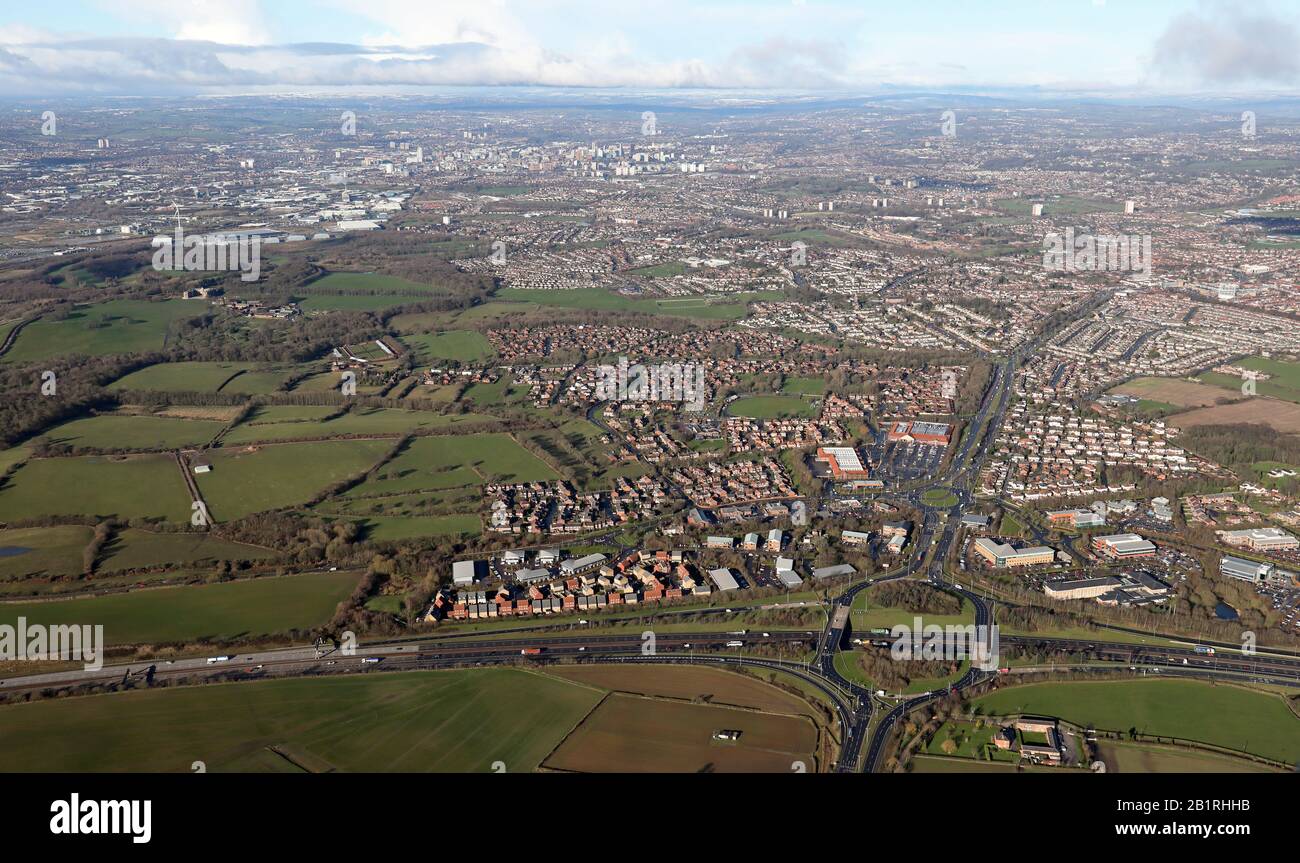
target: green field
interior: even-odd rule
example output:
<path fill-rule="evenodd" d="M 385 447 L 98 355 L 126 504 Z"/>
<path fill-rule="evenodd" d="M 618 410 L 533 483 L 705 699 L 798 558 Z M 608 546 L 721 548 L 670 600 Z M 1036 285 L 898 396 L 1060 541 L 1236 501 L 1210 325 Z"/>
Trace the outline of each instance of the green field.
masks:
<path fill-rule="evenodd" d="M 211 772 L 297 772 L 301 770 L 376 772 L 492 772 L 495 761 L 512 773 L 531 773 L 581 719 L 601 700 L 602 691 L 511 668 L 269 681 L 110 695 L 0 707 L 0 759 L 9 771 L 74 772 L 126 771 L 189 772 L 194 761 L 203 760 Z"/>
<path fill-rule="evenodd" d="M 464 362 L 476 362 L 490 359 L 495 353 L 491 345 L 483 334 L 472 330 L 459 330 L 447 332 L 402 336 L 401 341 L 425 362 L 441 360 L 452 360 Z"/>
<path fill-rule="evenodd" d="M 347 294 L 305 293 L 297 296 L 301 308 L 305 311 L 375 311 L 422 302 L 427 297 L 408 295 L 386 294 L 361 294 L 355 295 Z"/>
<path fill-rule="evenodd" d="M 171 455 L 34 459 L 23 465 L 0 491 L 0 521 L 13 521 L 47 515 L 117 516 L 121 518 L 160 518 L 172 521 L 188 521 L 191 513 L 190 500 L 180 471 Z"/>
<path fill-rule="evenodd" d="M 220 560 L 241 561 L 259 561 L 277 558 L 277 552 L 256 546 L 224 540 L 208 533 L 197 532 L 165 533 L 128 528 L 119 532 L 101 551 L 101 562 L 97 570 L 105 572 L 180 564 L 188 565 Z"/>
<path fill-rule="evenodd" d="M 250 363 L 208 362 L 177 362 L 152 365 L 121 378 L 112 385 L 110 389 L 173 392 L 227 392 L 257 394 L 274 392 L 282 381 L 292 373 L 291 367 L 263 367 Z"/>
<path fill-rule="evenodd" d="M 825 381 L 819 378 L 799 377 L 786 377 L 781 391 L 788 395 L 824 395 L 826 385 Z"/>
<path fill-rule="evenodd" d="M 220 539 L 206 533 L 164 533 L 128 528 L 117 532 L 99 551 L 97 573 L 192 564 L 219 560 L 248 561 L 264 560 L 278 557 L 275 551 Z M 82 553 L 93 537 L 94 529 L 83 525 L 63 525 L 50 527 L 0 530 L 0 549 L 28 549 L 21 553 L 0 553 L 0 579 L 29 578 L 45 579 L 81 574 L 84 566 Z M 93 588 L 98 585 L 94 581 L 85 583 L 84 587 Z"/>
<path fill-rule="evenodd" d="M 1092 724 L 1101 729 L 1126 732 L 1132 726 L 1144 734 L 1182 738 L 1251 753 L 1292 764 L 1300 758 L 1300 719 L 1291 713 L 1279 697 L 1231 686 L 1179 680 L 1120 681 L 1037 684 L 1005 688 L 975 701 L 987 713 L 1003 715 L 1021 713 L 1059 717 L 1078 725 Z"/>
<path fill-rule="evenodd" d="M 750 301 L 781 299 L 782 295 L 772 292 L 677 298 L 649 299 L 634 298 L 597 288 L 562 290 L 531 290 L 506 288 L 498 291 L 494 298 L 499 301 L 524 302 L 553 307 L 616 311 L 637 311 L 653 314 L 720 320 L 737 320 L 745 316 Z"/>
<path fill-rule="evenodd" d="M 219 584 L 157 588 L 103 596 L 39 602 L 0 603 L 0 623 L 14 625 L 20 616 L 32 624 L 53 625 L 65 624 L 104 625 L 104 638 L 109 645 L 187 642 L 208 639 L 227 639 L 311 629 L 328 621 L 339 603 L 349 595 L 358 581 L 357 572 L 343 572 L 237 581 Z"/>
<path fill-rule="evenodd" d="M 395 517 L 367 517 L 361 520 L 367 541 L 394 541 L 433 536 L 479 535 L 483 530 L 480 517 L 472 514 L 454 514 L 407 518 Z"/>
<path fill-rule="evenodd" d="M 802 418 L 811 418 L 816 416 L 816 410 L 812 404 L 802 399 L 788 396 L 756 396 L 739 398 L 728 405 L 725 412 L 730 416 L 763 419 L 771 419 L 791 417 Z"/>
<path fill-rule="evenodd" d="M 201 313 L 201 308 L 178 301 L 151 302 L 134 300 L 114 300 L 105 303 L 77 307 L 63 320 L 41 319 L 25 327 L 10 350 L 1 358 L 6 362 L 19 363 L 73 354 L 97 356 L 162 350 L 168 326 L 174 320 Z"/>
<path fill-rule="evenodd" d="M 529 388 L 525 386 L 515 386 L 511 374 L 503 373 L 495 383 L 476 383 L 467 387 L 461 400 L 481 409 L 489 409 L 500 406 L 515 407 L 524 410 L 533 410 L 529 398 Z"/>
<path fill-rule="evenodd" d="M 1260 380 L 1255 383 L 1257 395 L 1300 404 L 1300 364 L 1258 357 L 1251 357 L 1234 364 L 1249 369 L 1266 373 L 1272 376 L 1267 380 Z M 1231 390 L 1236 394 L 1240 394 L 1243 383 L 1242 378 L 1214 372 L 1207 372 L 1197 379 L 1203 382 Z"/>
<path fill-rule="evenodd" d="M 341 374 L 333 371 L 324 371 L 299 380 L 292 389 L 294 393 L 309 392 L 339 392 L 341 387 Z M 378 386 L 367 384 L 359 381 L 357 387 L 357 393 L 361 395 L 372 395 L 378 393 L 382 388 Z"/>
<path fill-rule="evenodd" d="M 365 471 L 393 446 L 394 440 L 373 440 L 324 441 L 214 450 L 207 453 L 214 470 L 195 479 L 215 521 L 229 521 L 254 513 L 303 503 L 332 484 Z M 5 498 L 0 493 L 0 506 Z"/>
<path fill-rule="evenodd" d="M 253 415 L 223 437 L 223 443 L 228 445 L 302 438 L 403 434 L 421 429 L 436 429 L 454 425 L 490 421 L 490 417 L 475 414 L 447 415 L 392 409 L 358 407 L 339 417 L 326 421 L 302 418 L 302 408 L 269 406 L 260 406 Z"/>
<path fill-rule="evenodd" d="M 305 290 L 310 292 L 369 291 L 381 294 L 399 295 L 404 294 L 427 294 L 436 293 L 438 289 L 432 286 L 416 283 L 402 278 L 371 273 L 336 272 L 305 285 Z"/>
<path fill-rule="evenodd" d="M 33 575 L 57 576 L 78 574 L 83 570 L 82 552 L 95 533 L 92 528 L 80 525 L 65 525 L 52 527 L 0 530 L 0 550 L 9 550 L 0 554 L 0 580 Z M 19 553 L 14 552 L 21 549 L 27 549 Z"/>
<path fill-rule="evenodd" d="M 632 275 L 648 278 L 668 278 L 685 274 L 689 268 L 683 263 L 679 261 L 673 261 L 655 265 L 642 267 L 628 271 Z"/>
<path fill-rule="evenodd" d="M 526 482 L 558 479 L 558 474 L 540 459 L 521 447 L 506 433 L 457 436 L 422 437 L 416 439 L 400 454 L 362 484 L 350 490 L 347 497 L 386 495 L 422 490 L 434 490 L 481 484 L 485 481 Z"/>
<path fill-rule="evenodd" d="M 103 449 L 159 450 L 206 444 L 226 425 L 222 422 L 184 419 L 146 415 L 105 414 L 76 420 L 57 426 L 40 439 L 53 444 L 64 444 L 77 448 Z"/>
<path fill-rule="evenodd" d="M 25 460 L 30 457 L 30 449 L 25 446 L 20 446 L 4 450 L 0 450 L 0 476 L 6 472 L 12 467 L 20 462 Z"/>
<path fill-rule="evenodd" d="M 1123 212 L 1123 204 L 1118 202 L 1088 199 L 1072 196 L 1062 196 L 1058 198 L 1048 198 L 1041 201 L 1044 205 L 1044 214 L 1049 215 L 1078 215 L 1107 212 Z M 993 206 L 1004 212 L 1015 215 L 1030 215 L 1033 203 L 1040 202 L 1030 198 L 1007 198 L 993 201 Z"/>

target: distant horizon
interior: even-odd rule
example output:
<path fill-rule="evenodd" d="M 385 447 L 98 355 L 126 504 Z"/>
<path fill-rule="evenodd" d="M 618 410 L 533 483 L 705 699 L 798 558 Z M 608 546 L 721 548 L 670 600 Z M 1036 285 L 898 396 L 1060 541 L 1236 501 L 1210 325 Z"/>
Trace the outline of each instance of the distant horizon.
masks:
<path fill-rule="evenodd" d="M 533 87 L 595 91 L 628 89 L 853 94 L 888 91 L 1039 92 L 1111 98 L 1224 97 L 1245 93 L 1300 95 L 1300 12 L 1291 3 L 1267 2 L 1246 8 L 1221 0 L 1149 0 L 1137 5 L 1105 0 L 1002 0 L 992 6 L 945 0 L 913 5 L 835 0 L 663 1 L 634 21 L 599 3 L 546 0 L 444 0 L 435 6 L 394 0 L 181 0 L 161 6 L 139 0 L 71 0 L 10 10 L 0 29 L 0 97 L 143 96 L 389 91 L 434 87 Z"/>

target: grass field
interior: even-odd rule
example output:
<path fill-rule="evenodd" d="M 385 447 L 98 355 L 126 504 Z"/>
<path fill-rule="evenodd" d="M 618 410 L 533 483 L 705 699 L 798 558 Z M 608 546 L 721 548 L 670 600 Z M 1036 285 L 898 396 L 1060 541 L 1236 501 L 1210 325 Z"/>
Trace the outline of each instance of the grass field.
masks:
<path fill-rule="evenodd" d="M 404 336 L 401 341 L 425 362 L 440 360 L 453 360 L 465 362 L 483 361 L 494 356 L 495 352 L 485 336 L 474 330 L 459 330 L 432 334 L 420 334 Z"/>
<path fill-rule="evenodd" d="M 251 363 L 215 362 L 179 362 L 158 364 L 141 369 L 118 380 L 112 385 L 111 389 L 174 392 L 219 392 L 245 394 L 263 394 L 277 391 L 283 382 L 295 373 L 296 367 L 283 365 L 263 366 Z"/>
<path fill-rule="evenodd" d="M 34 459 L 23 465 L 0 491 L 0 521 L 11 521 L 45 515 L 118 516 L 122 518 L 160 518 L 172 521 L 188 521 L 191 513 L 190 502 L 182 476 L 173 458 L 168 455 Z"/>
<path fill-rule="evenodd" d="M 482 522 L 477 514 L 452 514 L 417 517 L 402 517 L 368 516 L 360 520 L 364 528 L 366 539 L 377 541 L 393 541 L 432 536 L 479 535 L 482 531 Z"/>
<path fill-rule="evenodd" d="M 223 443 L 229 445 L 300 438 L 403 434 L 423 429 L 437 429 L 454 425 L 489 421 L 490 417 L 475 414 L 447 415 L 394 409 L 358 407 L 339 417 L 326 421 L 301 417 L 302 408 L 270 406 L 260 406 L 248 419 L 224 436 Z"/>
<path fill-rule="evenodd" d="M 101 573 L 179 564 L 184 565 L 219 560 L 263 560 L 277 557 L 274 551 L 223 540 L 205 533 L 161 533 L 129 528 L 117 533 L 100 551 L 97 571 Z M 93 528 L 81 525 L 0 530 L 0 579 L 21 578 L 52 578 L 79 574 L 84 570 L 82 552 L 93 537 Z M 86 582 L 84 587 L 93 588 L 96 582 Z"/>
<path fill-rule="evenodd" d="M 330 391 L 339 392 L 341 385 L 341 377 L 338 372 L 324 371 L 299 380 L 293 388 L 293 392 L 325 392 Z M 357 391 L 358 395 L 372 395 L 378 393 L 383 387 L 358 382 Z"/>
<path fill-rule="evenodd" d="M 128 528 L 120 532 L 102 548 L 99 571 L 110 572 L 118 570 L 139 569 L 173 564 L 190 565 L 221 560 L 240 561 L 252 561 L 269 560 L 278 557 L 277 552 L 256 546 L 224 540 L 207 533 L 190 532 L 182 533 L 164 533 Z"/>
<path fill-rule="evenodd" d="M 515 386 L 511 375 L 507 374 L 502 375 L 495 383 L 481 383 L 473 384 L 466 388 L 462 400 L 482 409 L 490 409 L 497 406 L 507 406 L 529 411 L 533 410 L 529 398 L 529 388 L 525 386 Z"/>
<path fill-rule="evenodd" d="M 1123 731 L 1135 726 L 1143 734 L 1177 737 L 1248 752 L 1289 763 L 1300 760 L 1300 722 L 1278 697 L 1230 686 L 1178 680 L 1151 680 L 1038 684 L 1005 688 L 975 701 L 988 713 L 1000 714 L 1025 713 L 1060 717 L 1081 726 L 1091 724 L 1103 729 Z"/>
<path fill-rule="evenodd" d="M 416 439 L 400 454 L 363 483 L 348 492 L 347 497 L 386 495 L 415 491 L 443 489 L 480 484 L 486 480 L 524 482 L 559 479 L 554 470 L 519 445 L 506 433 L 457 436 L 423 437 Z"/>
<path fill-rule="evenodd" d="M 810 418 L 816 416 L 816 409 L 808 402 L 799 398 L 787 396 L 757 396 L 755 397 L 742 397 L 730 403 L 726 408 L 726 413 L 731 416 L 761 419 L 772 419 L 790 417 Z"/>
<path fill-rule="evenodd" d="M 595 709 L 544 763 L 547 768 L 590 773 L 617 772 L 647 773 L 656 772 L 760 772 L 789 773 L 795 761 L 803 761 L 809 772 L 816 770 L 814 756 L 817 745 L 817 729 L 808 718 L 701 704 L 643 698 L 612 693 Z M 737 741 L 716 741 L 712 734 L 723 729 L 742 732 Z"/>
<path fill-rule="evenodd" d="M 1043 200 L 1045 215 L 1077 215 L 1106 212 L 1122 212 L 1124 206 L 1117 202 L 1089 199 L 1072 196 L 1062 196 L 1058 198 L 1050 198 Z M 1015 215 L 1030 215 L 1032 206 L 1036 201 L 1029 198 L 1007 198 L 993 201 L 993 206 L 1004 212 Z"/>
<path fill-rule="evenodd" d="M 339 572 L 241 581 L 209 585 L 169 587 L 94 597 L 38 602 L 13 602 L 0 604 L 0 623 L 15 624 L 18 617 L 25 617 L 29 623 L 49 625 L 68 624 L 103 625 L 107 644 L 152 644 L 279 633 L 294 629 L 308 630 L 329 620 L 339 602 L 346 598 L 358 582 L 358 573 Z"/>
<path fill-rule="evenodd" d="M 117 414 L 103 414 L 96 416 L 79 419 L 57 426 L 40 439 L 55 444 L 65 444 L 75 448 L 153 450 L 159 450 L 206 444 L 224 427 L 225 423 L 214 421 L 191 420 L 145 415 Z"/>
<path fill-rule="evenodd" d="M 422 296 L 389 294 L 361 294 L 357 295 L 318 293 L 308 293 L 297 295 L 301 308 L 306 311 L 377 311 L 389 308 L 418 303 L 427 298 Z"/>
<path fill-rule="evenodd" d="M 782 295 L 771 292 L 677 298 L 635 298 L 597 288 L 566 290 L 540 290 L 502 289 L 494 296 L 497 301 L 523 302 L 555 307 L 618 311 L 637 311 L 654 314 L 717 320 L 737 320 L 745 316 L 748 303 L 752 301 L 779 299 Z"/>
<path fill-rule="evenodd" d="M 7 472 L 10 468 L 22 461 L 30 457 L 30 448 L 26 446 L 20 446 L 4 450 L 0 450 L 0 474 Z"/>
<path fill-rule="evenodd" d="M 73 772 L 131 771 L 188 772 L 194 759 L 203 760 L 211 772 L 253 771 L 462 772 L 491 772 L 495 761 L 513 773 L 532 772 L 572 727 L 601 699 L 598 691 L 510 668 L 269 681 L 34 703 L 0 708 L 0 758 L 10 771 Z"/>
<path fill-rule="evenodd" d="M 1251 357 L 1234 364 L 1242 367 L 1270 374 L 1269 379 L 1256 381 L 1256 394 L 1262 396 L 1300 404 L 1300 364 L 1267 358 Z M 1212 384 L 1240 392 L 1243 383 L 1242 378 L 1211 372 L 1202 375 L 1200 379 Z"/>
<path fill-rule="evenodd" d="M 80 525 L 65 525 L 52 527 L 0 530 L 0 580 L 35 575 L 60 576 L 80 573 L 83 568 L 82 552 L 95 533 L 92 528 Z"/>
<path fill-rule="evenodd" d="M 782 387 L 782 392 L 791 395 L 820 395 L 824 393 L 826 386 L 825 381 L 819 378 L 799 377 L 787 377 Z"/>
<path fill-rule="evenodd" d="M 311 292 L 318 291 L 328 292 L 341 291 L 372 291 L 378 293 L 399 294 L 408 292 L 426 294 L 438 292 L 435 287 L 414 282 L 402 278 L 372 273 L 335 272 L 304 286 L 306 290 Z"/>
<path fill-rule="evenodd" d="M 375 464 L 393 445 L 393 440 L 366 440 L 327 441 L 232 448 L 209 451 L 209 458 L 214 470 L 195 478 L 215 520 L 227 521 L 257 512 L 300 504 L 332 484 L 362 472 Z"/>
<path fill-rule="evenodd" d="M 6 362 L 20 363 L 69 354 L 82 354 L 97 356 L 159 350 L 163 348 L 167 329 L 171 321 L 200 313 L 202 308 L 179 301 L 152 302 L 133 300 L 114 300 L 105 303 L 78 307 L 64 320 L 41 319 L 25 327 L 10 350 L 1 359 Z"/>

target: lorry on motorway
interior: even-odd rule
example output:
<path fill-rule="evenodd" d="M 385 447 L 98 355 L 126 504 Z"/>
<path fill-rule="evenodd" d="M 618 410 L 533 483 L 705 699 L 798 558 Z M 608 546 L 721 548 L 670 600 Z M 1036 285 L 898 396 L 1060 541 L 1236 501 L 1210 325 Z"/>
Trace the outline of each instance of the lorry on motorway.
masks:
<path fill-rule="evenodd" d="M 542 654 L 544 648 L 525 648 L 520 651 L 520 654 L 524 656 L 533 656 Z"/>
<path fill-rule="evenodd" d="M 231 661 L 232 657 L 227 655 L 220 655 L 222 656 L 211 657 L 206 660 L 208 665 Z"/>
<path fill-rule="evenodd" d="M 725 646 L 729 648 L 743 647 L 745 642 L 738 640 L 733 640 L 727 642 Z"/>
<path fill-rule="evenodd" d="M 1195 647 L 1195 652 L 1202 655 L 1207 655 L 1211 656 L 1215 655 L 1215 648 L 1199 645 Z"/>
<path fill-rule="evenodd" d="M 379 663 L 382 658 L 380 657 L 365 657 L 360 660 L 364 664 L 372 664 Z"/>

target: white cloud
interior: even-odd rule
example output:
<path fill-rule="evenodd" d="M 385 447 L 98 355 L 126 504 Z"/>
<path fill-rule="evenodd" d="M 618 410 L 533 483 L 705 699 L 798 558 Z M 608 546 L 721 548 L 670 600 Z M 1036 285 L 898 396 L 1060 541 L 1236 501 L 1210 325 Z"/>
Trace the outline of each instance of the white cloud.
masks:
<path fill-rule="evenodd" d="M 240 45 L 264 45 L 270 43 L 271 38 L 261 0 L 98 0 L 100 5 L 121 18 L 155 22 L 163 25 L 175 39 L 194 40 Z"/>

